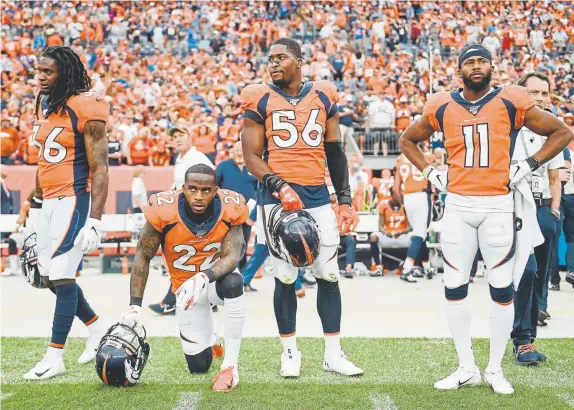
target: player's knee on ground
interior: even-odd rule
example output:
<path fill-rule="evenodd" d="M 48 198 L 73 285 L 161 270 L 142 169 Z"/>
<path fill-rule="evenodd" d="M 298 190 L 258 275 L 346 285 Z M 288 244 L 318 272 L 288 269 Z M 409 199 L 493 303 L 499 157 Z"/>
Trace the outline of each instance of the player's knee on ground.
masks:
<path fill-rule="evenodd" d="M 9 255 L 17 255 L 18 253 L 16 241 L 12 238 L 8 238 L 7 243 L 8 241 L 8 251 Z"/>
<path fill-rule="evenodd" d="M 502 305 L 506 305 L 510 304 L 513 300 L 514 294 L 514 290 L 512 285 L 509 285 L 503 288 L 496 288 L 491 285 L 489 285 L 490 290 L 491 298 L 494 302 Z"/>
<path fill-rule="evenodd" d="M 213 357 L 211 345 L 202 351 L 196 354 L 189 354 L 185 353 L 187 363 L 190 373 L 195 374 L 207 373 L 211 365 Z"/>
<path fill-rule="evenodd" d="M 243 278 L 241 274 L 237 272 L 232 272 L 224 277 L 224 278 L 216 282 L 216 291 L 219 298 L 223 300 L 237 298 L 243 294 Z"/>
<path fill-rule="evenodd" d="M 453 301 L 462 300 L 466 298 L 468 294 L 468 283 L 467 283 L 463 285 L 455 288 L 449 288 L 445 287 L 445 296 L 448 301 Z"/>

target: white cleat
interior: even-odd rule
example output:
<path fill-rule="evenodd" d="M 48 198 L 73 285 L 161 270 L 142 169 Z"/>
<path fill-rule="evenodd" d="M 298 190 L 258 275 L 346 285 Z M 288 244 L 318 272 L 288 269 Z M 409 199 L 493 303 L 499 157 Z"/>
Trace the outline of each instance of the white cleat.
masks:
<path fill-rule="evenodd" d="M 510 382 L 503 376 L 502 370 L 498 370 L 494 371 L 486 370 L 484 374 L 485 381 L 492 389 L 495 393 L 502 394 L 514 394 L 514 388 Z"/>
<path fill-rule="evenodd" d="M 280 376 L 287 378 L 294 378 L 299 377 L 300 373 L 301 361 L 301 354 L 298 350 L 293 352 L 290 348 L 287 351 L 282 353 L 281 360 L 281 365 Z"/>
<path fill-rule="evenodd" d="M 324 358 L 323 367 L 325 371 L 333 372 L 338 373 L 342 375 L 349 376 L 359 376 L 363 375 L 363 370 L 359 368 L 352 363 L 341 350 L 340 352 L 333 354 L 334 353 L 325 354 Z"/>
<path fill-rule="evenodd" d="M 65 369 L 63 360 L 60 360 L 53 363 L 47 361 L 43 359 L 35 365 L 30 371 L 23 376 L 24 380 L 45 380 L 64 373 Z"/>
<path fill-rule="evenodd" d="M 452 373 L 447 377 L 441 380 L 437 381 L 434 385 L 435 388 L 439 390 L 455 390 L 461 387 L 480 385 L 481 381 L 481 375 L 479 370 L 476 366 L 470 369 L 463 367 L 459 367 Z"/>
<path fill-rule="evenodd" d="M 95 334 L 90 334 L 87 340 L 85 349 L 81 355 L 78 359 L 78 364 L 85 364 L 91 362 L 95 359 L 98 347 L 102 339 L 106 332 L 105 328 L 102 328 L 102 330 L 94 333 Z"/>

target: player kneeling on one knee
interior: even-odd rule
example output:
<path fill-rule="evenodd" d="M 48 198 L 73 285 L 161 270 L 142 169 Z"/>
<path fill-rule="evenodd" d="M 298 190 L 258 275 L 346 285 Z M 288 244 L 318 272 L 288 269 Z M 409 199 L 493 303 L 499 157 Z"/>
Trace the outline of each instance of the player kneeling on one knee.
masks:
<path fill-rule="evenodd" d="M 213 391 L 227 391 L 235 389 L 238 383 L 238 359 L 246 313 L 243 296 L 243 278 L 236 269 L 244 243 L 241 225 L 248 219 L 248 208 L 243 197 L 235 192 L 216 188 L 215 172 L 211 167 L 201 164 L 190 167 L 185 174 L 185 182 L 182 190 L 164 192 L 152 195 L 144 212 L 147 221 L 139 240 L 131 277 L 130 310 L 122 317 L 122 322 L 132 326 L 137 321 L 149 272 L 149 264 L 162 244 L 176 299 L 176 315 L 182 347 L 189 371 L 194 374 L 207 373 L 214 358 L 221 356 L 221 348 L 214 333 L 211 304 L 225 306 L 224 323 L 225 354 L 220 372 L 213 380 Z"/>

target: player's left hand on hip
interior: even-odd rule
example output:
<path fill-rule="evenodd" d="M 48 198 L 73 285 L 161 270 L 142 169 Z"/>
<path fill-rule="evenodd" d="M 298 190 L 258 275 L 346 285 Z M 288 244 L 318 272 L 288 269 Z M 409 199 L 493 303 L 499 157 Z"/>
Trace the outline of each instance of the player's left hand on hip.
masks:
<path fill-rule="evenodd" d="M 519 181 L 532 172 L 531 168 L 527 161 L 523 160 L 511 165 L 510 169 L 509 185 L 512 189 Z"/>
<path fill-rule="evenodd" d="M 186 310 L 191 309 L 202 297 L 207 291 L 207 287 L 210 279 L 202 272 L 199 273 L 187 280 L 175 291 L 176 299 L 176 305 L 179 309 Z"/>
<path fill-rule="evenodd" d="M 80 231 L 74 242 L 75 246 L 81 243 L 81 249 L 82 253 L 87 254 L 93 251 L 98 248 L 100 243 L 101 237 L 101 221 L 94 218 L 89 218 L 85 225 Z"/>
<path fill-rule="evenodd" d="M 433 165 L 427 165 L 423 171 L 423 176 L 437 189 L 442 192 L 444 192 L 447 190 L 448 178 L 446 172 L 442 172 L 437 170 Z"/>
<path fill-rule="evenodd" d="M 355 220 L 356 212 L 352 206 L 344 204 L 339 206 L 338 210 L 337 219 L 337 224 L 340 235 L 344 235 L 350 232 L 354 229 L 353 222 Z"/>

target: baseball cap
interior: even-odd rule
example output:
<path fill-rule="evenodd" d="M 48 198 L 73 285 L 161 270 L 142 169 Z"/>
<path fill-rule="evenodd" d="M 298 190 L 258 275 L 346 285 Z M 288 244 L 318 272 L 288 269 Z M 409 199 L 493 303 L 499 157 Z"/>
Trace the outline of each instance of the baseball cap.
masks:
<path fill-rule="evenodd" d="M 189 132 L 185 127 L 181 126 L 173 126 L 168 132 L 169 136 L 172 137 L 175 132 L 178 131 L 188 134 L 189 134 Z"/>

